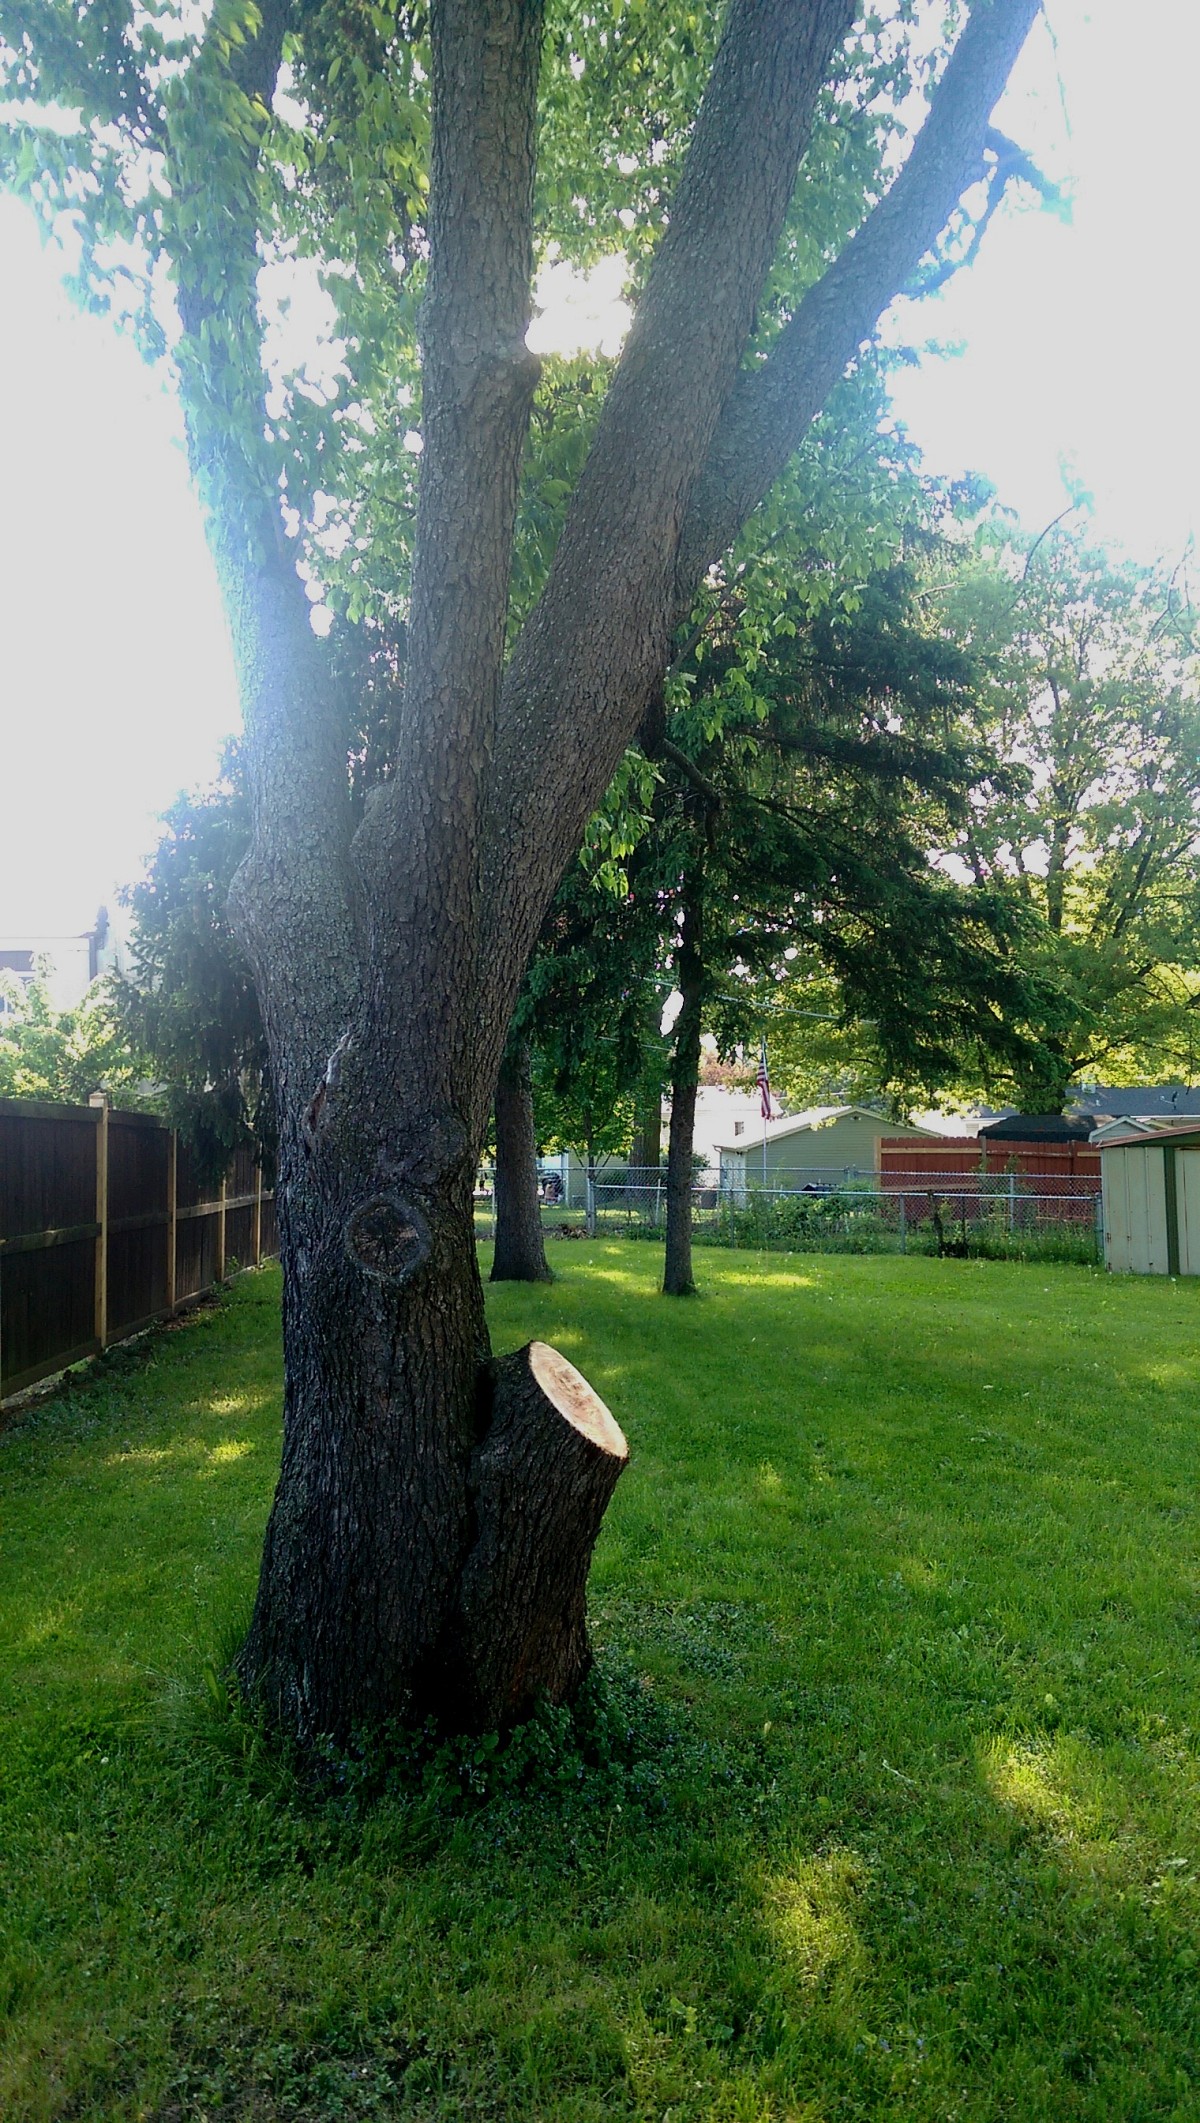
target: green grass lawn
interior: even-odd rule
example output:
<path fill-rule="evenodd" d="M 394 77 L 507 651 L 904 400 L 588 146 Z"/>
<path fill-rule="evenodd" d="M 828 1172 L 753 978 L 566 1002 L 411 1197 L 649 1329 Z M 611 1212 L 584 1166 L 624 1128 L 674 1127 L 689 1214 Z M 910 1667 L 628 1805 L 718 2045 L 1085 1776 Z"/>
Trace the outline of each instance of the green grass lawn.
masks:
<path fill-rule="evenodd" d="M 607 1772 L 570 1747 L 522 1785 L 532 1743 L 497 1764 L 459 1757 L 368 1805 L 352 1789 L 307 1793 L 226 1707 L 217 1673 L 249 1603 L 278 1449 L 277 1278 L 247 1276 L 225 1303 L 26 1416 L 0 1438 L 3 1559 L 0 1779 L 0 2117 L 17 2119 L 417 2119 L 785 2123 L 1200 2118 L 1200 1553 L 1197 1510 L 1200 1287 L 1058 1269 L 909 1258 L 701 1256 L 704 1296 L 679 1304 L 656 1295 L 657 1249 L 581 1242 L 554 1248 L 555 1285 L 490 1293 L 496 1346 L 543 1335 L 581 1364 L 627 1428 L 633 1453 L 598 1547 L 591 1594 L 616 1765 Z"/>

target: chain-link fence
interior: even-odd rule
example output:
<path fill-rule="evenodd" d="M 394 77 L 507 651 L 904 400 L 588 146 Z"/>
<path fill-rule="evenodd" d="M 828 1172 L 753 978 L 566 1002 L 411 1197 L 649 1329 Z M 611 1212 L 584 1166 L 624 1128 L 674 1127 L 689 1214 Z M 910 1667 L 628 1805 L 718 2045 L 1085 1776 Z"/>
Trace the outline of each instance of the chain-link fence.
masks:
<path fill-rule="evenodd" d="M 745 1177 L 700 1172 L 691 1189 L 692 1231 L 696 1243 L 774 1251 L 916 1252 L 960 1256 L 1093 1262 L 1103 1257 L 1101 1194 L 1094 1178 L 1054 1179 L 1039 1185 L 1036 1175 L 973 1171 L 939 1176 L 928 1186 L 915 1174 L 837 1173 L 808 1168 L 783 1175 L 791 1184 L 750 1184 Z M 598 1170 L 586 1179 L 584 1204 L 572 1209 L 553 1199 L 543 1202 L 542 1217 L 548 1232 L 661 1241 L 665 1235 L 667 1195 L 665 1168 Z M 477 1220 L 481 1235 L 491 1235 L 491 1200 L 479 1202 Z"/>

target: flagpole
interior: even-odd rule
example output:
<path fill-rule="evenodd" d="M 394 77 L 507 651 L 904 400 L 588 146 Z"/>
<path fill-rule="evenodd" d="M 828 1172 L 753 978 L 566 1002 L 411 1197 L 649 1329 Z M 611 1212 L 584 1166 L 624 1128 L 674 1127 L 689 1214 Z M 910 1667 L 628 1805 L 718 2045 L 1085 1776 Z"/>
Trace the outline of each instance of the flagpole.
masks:
<path fill-rule="evenodd" d="M 770 1108 L 769 1076 L 765 1035 L 761 1043 L 760 1070 L 759 1078 L 760 1086 L 760 1105 L 763 1123 L 762 1146 L 762 1190 L 765 1196 L 767 1189 L 767 1131 Z"/>

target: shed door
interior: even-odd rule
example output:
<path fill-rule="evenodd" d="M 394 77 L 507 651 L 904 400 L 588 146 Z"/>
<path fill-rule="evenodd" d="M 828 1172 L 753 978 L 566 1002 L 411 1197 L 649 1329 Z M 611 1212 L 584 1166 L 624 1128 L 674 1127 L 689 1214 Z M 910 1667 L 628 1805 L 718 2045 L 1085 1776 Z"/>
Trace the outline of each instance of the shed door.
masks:
<path fill-rule="evenodd" d="M 1106 1149 L 1103 1158 L 1103 1185 L 1106 1233 L 1106 1254 L 1109 1267 L 1114 1271 L 1167 1274 L 1168 1264 L 1165 1180 L 1161 1142 Z"/>
<path fill-rule="evenodd" d="M 1177 1193 L 1179 1225 L 1179 1268 L 1182 1275 L 1200 1275 L 1200 1150 L 1179 1148 L 1176 1153 Z"/>

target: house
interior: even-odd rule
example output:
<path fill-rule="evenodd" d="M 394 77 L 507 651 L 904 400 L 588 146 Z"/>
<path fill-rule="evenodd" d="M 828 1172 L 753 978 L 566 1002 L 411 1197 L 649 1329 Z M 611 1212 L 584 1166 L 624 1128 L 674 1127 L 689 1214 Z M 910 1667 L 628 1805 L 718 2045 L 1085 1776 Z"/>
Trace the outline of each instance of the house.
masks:
<path fill-rule="evenodd" d="M 701 1084 L 697 1091 L 693 1138 L 693 1154 L 697 1170 L 715 1185 L 720 1166 L 720 1144 L 724 1139 L 753 1141 L 762 1128 L 759 1091 L 754 1086 L 747 1090 L 718 1085 Z M 586 1201 L 586 1159 L 577 1148 L 538 1158 L 539 1174 L 543 1181 L 552 1180 L 559 1188 L 558 1199 L 567 1207 L 578 1207 Z M 621 1185 L 636 1183 L 628 1178 L 628 1155 L 614 1154 L 597 1159 L 596 1175 L 607 1173 Z M 662 1116 L 662 1182 L 665 1186 L 666 1160 L 670 1111 L 669 1101 L 664 1100 Z"/>
<path fill-rule="evenodd" d="M 117 966 L 118 950 L 107 908 L 101 907 L 91 928 L 75 934 L 62 935 L 22 933 L 0 933 L 0 975 L 24 988 L 40 976 L 44 975 L 52 1006 L 58 1010 L 74 1009 L 94 981 Z M 0 1012 L 6 1007 L 4 997 L 0 993 Z"/>
<path fill-rule="evenodd" d="M 882 1138 L 927 1139 L 935 1134 L 928 1126 L 914 1125 L 899 1129 L 871 1107 L 854 1105 L 812 1107 L 801 1113 L 764 1123 L 760 1118 L 743 1135 L 717 1144 L 722 1188 L 742 1197 L 748 1188 L 763 1187 L 800 1191 L 808 1187 L 836 1186 L 857 1179 L 876 1183 Z"/>

